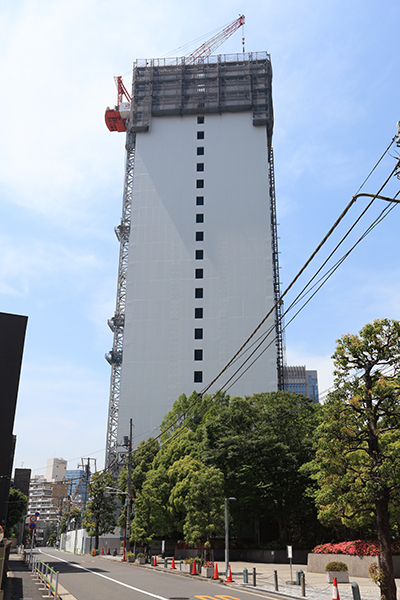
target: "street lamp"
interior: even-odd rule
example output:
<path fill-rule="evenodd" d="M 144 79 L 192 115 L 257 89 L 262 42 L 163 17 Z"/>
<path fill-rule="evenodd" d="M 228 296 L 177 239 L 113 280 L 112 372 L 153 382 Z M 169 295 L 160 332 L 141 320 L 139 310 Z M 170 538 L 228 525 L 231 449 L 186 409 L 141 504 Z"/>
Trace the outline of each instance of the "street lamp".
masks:
<path fill-rule="evenodd" d="M 226 577 L 228 577 L 229 557 L 229 528 L 228 507 L 228 502 L 231 501 L 235 501 L 238 499 L 234 497 L 227 497 L 229 498 L 225 498 L 225 569 Z"/>

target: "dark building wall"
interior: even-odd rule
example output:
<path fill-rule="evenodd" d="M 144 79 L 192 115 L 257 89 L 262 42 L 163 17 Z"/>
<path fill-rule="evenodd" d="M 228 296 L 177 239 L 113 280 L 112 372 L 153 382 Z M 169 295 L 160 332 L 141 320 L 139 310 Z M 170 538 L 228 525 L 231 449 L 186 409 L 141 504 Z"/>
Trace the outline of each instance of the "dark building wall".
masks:
<path fill-rule="evenodd" d="M 9 492 L 15 443 L 15 439 L 13 435 L 13 429 L 19 383 L 23 351 L 27 321 L 28 317 L 4 313 L 0 313 L 0 434 L 0 525 L 5 526 L 7 514 L 7 501 Z"/>
<path fill-rule="evenodd" d="M 25 496 L 29 497 L 29 488 L 31 476 L 31 469 L 20 468 L 16 468 L 14 472 L 14 487 L 22 492 Z"/>

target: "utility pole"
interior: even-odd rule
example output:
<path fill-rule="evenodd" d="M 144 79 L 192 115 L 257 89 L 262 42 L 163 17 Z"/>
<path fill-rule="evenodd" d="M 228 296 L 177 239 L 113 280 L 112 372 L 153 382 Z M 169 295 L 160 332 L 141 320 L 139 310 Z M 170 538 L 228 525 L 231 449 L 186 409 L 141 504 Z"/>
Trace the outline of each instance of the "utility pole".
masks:
<path fill-rule="evenodd" d="M 128 551 L 130 551 L 130 545 L 131 523 L 131 513 L 132 509 L 131 490 L 131 483 L 132 461 L 132 417 L 130 420 L 129 438 L 128 449 L 128 499 L 127 514 L 127 524 L 128 546 Z"/>

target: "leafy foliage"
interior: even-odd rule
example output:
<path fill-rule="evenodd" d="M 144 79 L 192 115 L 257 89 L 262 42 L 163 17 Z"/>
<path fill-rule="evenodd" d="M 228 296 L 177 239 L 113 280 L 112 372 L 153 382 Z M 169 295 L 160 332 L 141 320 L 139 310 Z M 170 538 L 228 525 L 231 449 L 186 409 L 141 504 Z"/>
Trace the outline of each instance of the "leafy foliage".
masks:
<path fill-rule="evenodd" d="M 235 517 L 237 535 L 248 527 L 250 521 L 257 522 L 269 520 L 278 525 L 280 541 L 304 541 L 316 520 L 315 508 L 306 491 L 310 483 L 308 475 L 301 472 L 300 467 L 313 457 L 313 433 L 318 421 L 319 406 L 303 396 L 285 392 L 257 394 L 246 398 L 233 398 L 228 406 L 221 408 L 217 417 L 206 424 L 203 448 L 206 463 L 219 466 L 225 475 L 225 492 L 238 498 L 239 502 L 230 508 Z"/>
<path fill-rule="evenodd" d="M 62 517 L 61 523 L 61 527 L 60 529 L 61 533 L 65 533 L 68 529 L 70 523 L 74 520 L 74 529 L 78 529 L 81 524 L 82 518 L 82 513 L 80 509 L 76 507 L 71 507 L 69 511 L 64 513 Z"/>
<path fill-rule="evenodd" d="M 107 487 L 114 487 L 114 481 L 111 474 L 106 471 L 101 471 L 92 475 L 88 485 L 88 490 L 90 499 L 85 510 L 83 523 L 89 536 L 95 537 L 95 547 L 98 548 L 99 544 L 99 536 L 113 532 L 116 525 L 115 513 L 116 507 L 115 496 L 109 494 Z"/>
<path fill-rule="evenodd" d="M 135 488 L 135 515 L 131 525 L 132 538 L 149 545 L 154 538 L 172 535 L 184 538 L 187 543 L 196 544 L 223 534 L 224 528 L 224 497 L 234 495 L 239 501 L 230 507 L 234 526 L 230 531 L 238 536 L 244 531 L 248 531 L 250 522 L 255 529 L 258 522 L 277 523 L 283 544 L 290 539 L 306 544 L 317 523 L 315 506 L 308 494 L 309 476 L 300 470 L 301 465 L 313 458 L 313 432 L 318 422 L 319 407 L 303 396 L 283 392 L 256 395 L 250 398 L 230 398 L 221 394 L 213 401 L 206 395 L 193 405 L 198 395 L 194 393 L 189 399 L 183 394 L 163 421 L 164 434 L 162 447 L 142 446 L 134 455 L 134 460 L 141 464 L 140 484 L 132 477 Z M 120 485 L 126 490 L 126 471 L 120 478 Z M 184 422 L 178 418 L 184 411 L 187 417 Z"/>
<path fill-rule="evenodd" d="M 349 527 L 362 528 L 375 523 L 379 543 L 380 565 L 384 574 L 380 593 L 388 600 L 395 600 L 396 594 L 391 553 L 391 532 L 399 519 L 400 497 L 400 463 L 398 459 L 400 446 L 400 322 L 381 319 L 365 326 L 358 335 L 345 335 L 339 340 L 333 357 L 335 366 L 335 390 L 328 398 L 323 410 L 323 419 L 317 431 L 318 440 L 316 458 L 310 467 L 318 486 L 315 495 L 321 522 L 333 524 L 342 523 Z"/>
<path fill-rule="evenodd" d="M 346 563 L 338 561 L 332 561 L 326 564 L 325 571 L 328 572 L 346 572 L 348 571 L 348 567 Z"/>
<path fill-rule="evenodd" d="M 360 556 L 374 556 L 379 555 L 379 545 L 376 541 L 352 540 L 352 541 L 337 543 L 329 543 L 318 545 L 312 550 L 313 553 L 320 554 L 344 554 Z M 400 541 L 396 541 L 391 544 L 392 555 L 400 555 Z"/>
<path fill-rule="evenodd" d="M 16 533 L 16 525 L 21 522 L 26 510 L 28 501 L 27 497 L 18 489 L 14 488 L 11 488 L 9 494 L 8 502 L 7 519 L 5 530 L 5 537 L 13 537 Z"/>

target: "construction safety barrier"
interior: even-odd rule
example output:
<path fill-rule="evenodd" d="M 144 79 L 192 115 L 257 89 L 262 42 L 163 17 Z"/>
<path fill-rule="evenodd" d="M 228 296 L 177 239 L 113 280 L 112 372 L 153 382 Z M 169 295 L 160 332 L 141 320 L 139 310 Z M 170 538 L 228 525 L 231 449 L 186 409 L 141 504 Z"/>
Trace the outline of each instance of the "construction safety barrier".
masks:
<path fill-rule="evenodd" d="M 40 560 L 34 555 L 24 552 L 24 560 L 30 570 L 35 574 L 37 579 L 40 579 L 45 587 L 48 588 L 48 596 L 54 595 L 54 598 L 57 599 L 58 595 L 58 586 L 59 572 L 54 570 L 46 563 Z"/>

